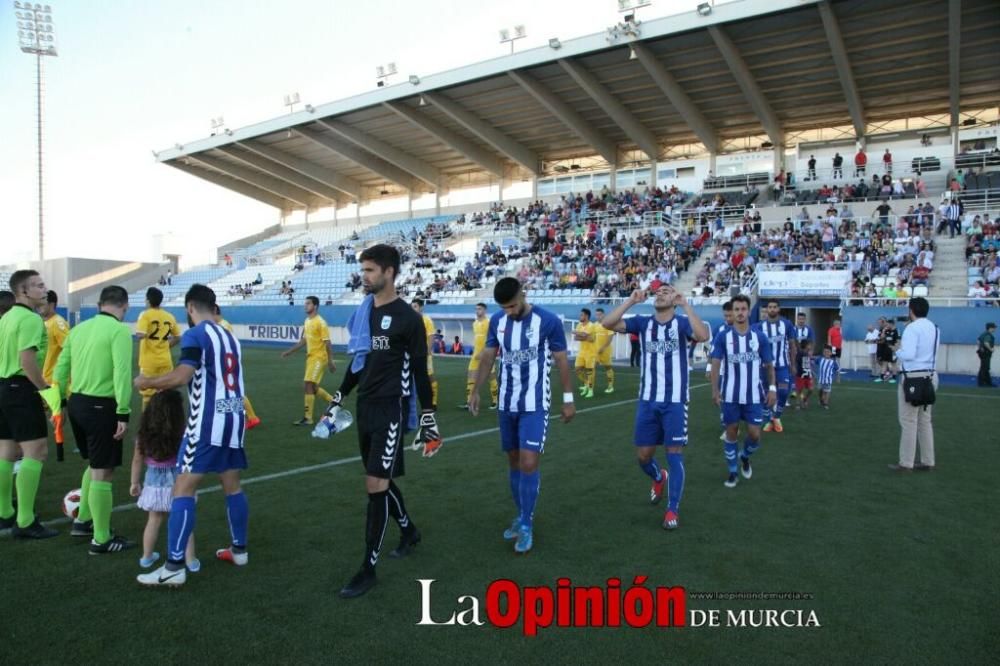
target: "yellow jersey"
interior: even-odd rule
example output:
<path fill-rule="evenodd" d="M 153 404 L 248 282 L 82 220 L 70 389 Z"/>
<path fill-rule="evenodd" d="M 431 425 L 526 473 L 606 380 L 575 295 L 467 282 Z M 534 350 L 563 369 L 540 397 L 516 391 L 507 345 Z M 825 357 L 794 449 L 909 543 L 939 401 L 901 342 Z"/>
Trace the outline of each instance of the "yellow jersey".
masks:
<path fill-rule="evenodd" d="M 330 339 L 328 325 L 322 317 L 318 314 L 314 316 L 306 319 L 304 326 L 304 335 L 307 345 L 307 356 L 317 359 L 328 359 L 327 343 Z"/>
<path fill-rule="evenodd" d="M 180 329 L 174 316 L 167 311 L 160 308 L 148 308 L 139 315 L 135 331 L 145 335 L 140 341 L 139 350 L 139 369 L 163 366 L 172 366 L 169 338 L 180 336 Z"/>
<path fill-rule="evenodd" d="M 598 354 L 608 341 L 611 338 L 616 334 L 612 331 L 610 331 L 600 324 L 595 324 L 595 350 Z"/>
<path fill-rule="evenodd" d="M 224 319 L 220 319 L 216 323 L 227 331 L 233 334 L 233 327 L 228 321 Z"/>
<path fill-rule="evenodd" d="M 58 359 L 69 333 L 70 328 L 66 320 L 59 315 L 55 314 L 44 322 L 47 336 L 47 349 L 43 367 L 43 376 L 47 383 L 51 384 L 54 370 Z"/>
<path fill-rule="evenodd" d="M 480 320 L 478 319 L 474 320 L 472 325 L 474 336 L 473 355 L 477 355 L 484 349 L 487 337 L 489 326 L 489 318 L 487 317 Z"/>
<path fill-rule="evenodd" d="M 592 322 L 582 323 L 581 321 L 576 327 L 575 332 L 580 333 L 586 333 L 592 336 L 591 340 L 580 341 L 580 347 L 579 351 L 580 355 L 592 355 L 596 354 L 597 347 L 594 341 L 597 337 L 595 328 L 597 325 Z"/>
<path fill-rule="evenodd" d="M 427 314 L 422 314 L 422 317 L 426 334 L 429 354 L 433 354 L 432 343 L 432 337 L 436 332 L 435 326 L 433 321 Z"/>

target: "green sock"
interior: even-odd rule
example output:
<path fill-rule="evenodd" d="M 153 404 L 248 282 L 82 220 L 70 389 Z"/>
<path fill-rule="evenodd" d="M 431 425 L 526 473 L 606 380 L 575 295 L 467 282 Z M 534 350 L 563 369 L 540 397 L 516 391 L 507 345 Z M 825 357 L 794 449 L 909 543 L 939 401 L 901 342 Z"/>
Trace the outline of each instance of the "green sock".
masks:
<path fill-rule="evenodd" d="M 18 501 L 18 511 L 17 522 L 19 527 L 25 528 L 31 525 L 35 519 L 34 504 L 39 485 L 43 463 L 37 459 L 23 458 L 16 481 Z"/>
<path fill-rule="evenodd" d="M 81 522 L 86 522 L 92 519 L 89 501 L 89 495 L 91 484 L 91 478 L 90 469 L 88 466 L 84 471 L 81 483 L 80 500 L 77 520 Z"/>
<path fill-rule="evenodd" d="M 113 502 L 112 483 L 107 481 L 99 481 L 93 480 L 90 484 L 90 491 L 89 502 L 93 520 L 94 534 L 93 541 L 100 544 L 106 543 L 111 537 L 110 524 Z"/>
<path fill-rule="evenodd" d="M 6 519 L 12 517 L 14 513 L 12 500 L 13 480 L 13 462 L 6 460 L 0 460 L 0 518 Z"/>

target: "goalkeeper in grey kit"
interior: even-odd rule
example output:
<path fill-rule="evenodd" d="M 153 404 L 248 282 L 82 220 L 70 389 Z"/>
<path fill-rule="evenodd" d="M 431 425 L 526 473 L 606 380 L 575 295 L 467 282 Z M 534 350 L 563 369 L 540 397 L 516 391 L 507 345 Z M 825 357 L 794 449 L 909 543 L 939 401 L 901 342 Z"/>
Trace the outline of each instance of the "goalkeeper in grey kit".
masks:
<path fill-rule="evenodd" d="M 427 371 L 427 345 L 422 318 L 404 301 L 397 296 L 394 283 L 399 271 L 400 257 L 396 249 L 388 245 L 375 245 L 361 253 L 362 282 L 368 296 L 347 324 L 351 338 L 348 351 L 354 353 L 351 365 L 327 411 L 327 418 L 334 421 L 344 399 L 356 385 L 358 392 L 356 423 L 368 497 L 364 561 L 359 572 L 340 590 L 340 597 L 349 598 L 361 596 L 376 584 L 375 570 L 390 515 L 403 532 L 398 547 L 390 553 L 390 557 L 405 557 L 421 541 L 421 535 L 407 513 L 401 491 L 393 480 L 404 475 L 403 435 L 415 414 L 411 405 L 414 390 L 421 406 L 417 439 L 423 446 L 425 458 L 432 456 L 440 449 L 441 441 L 436 422 L 431 387 Z"/>

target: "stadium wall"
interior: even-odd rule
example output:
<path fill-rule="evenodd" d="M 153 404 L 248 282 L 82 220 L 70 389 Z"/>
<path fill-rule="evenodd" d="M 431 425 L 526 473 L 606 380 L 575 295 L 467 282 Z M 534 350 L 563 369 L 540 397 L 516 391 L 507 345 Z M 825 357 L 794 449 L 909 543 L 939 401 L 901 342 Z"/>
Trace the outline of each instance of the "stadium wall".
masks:
<path fill-rule="evenodd" d="M 939 371 L 958 374 L 975 374 L 979 368 L 975 342 L 987 322 L 1000 320 L 995 308 L 945 307 L 932 307 L 930 318 L 941 328 L 941 345 L 938 362 Z M 268 345 L 290 345 L 301 337 L 304 316 L 302 306 L 238 306 L 225 308 L 224 315 L 233 326 L 238 338 L 245 343 Z M 845 368 L 867 368 L 868 358 L 863 340 L 867 325 L 875 322 L 879 317 L 894 318 L 902 322 L 907 316 L 906 307 L 849 307 L 844 310 L 842 326 L 846 349 L 842 361 Z M 427 306 L 426 312 L 437 322 L 447 342 L 459 334 L 464 343 L 471 341 L 472 304 Z M 346 322 L 357 306 L 349 305 L 321 306 L 320 313 L 331 327 L 331 339 L 338 348 L 347 344 Z M 577 302 L 577 303 L 541 306 L 564 318 L 568 332 L 577 319 L 581 307 L 612 309 L 611 305 Z M 695 306 L 695 312 L 713 328 L 721 321 L 719 306 Z M 628 343 L 624 336 L 620 336 L 614 351 L 616 358 L 628 358 Z M 186 321 L 186 311 L 180 307 L 167 307 L 180 323 Z M 133 327 L 142 309 L 131 308 L 125 320 Z M 80 310 L 80 320 L 95 316 L 98 309 L 91 307 Z M 633 314 L 651 314 L 652 310 L 649 306 L 632 309 Z M 1000 374 L 1000 356 L 994 362 L 995 374 Z"/>

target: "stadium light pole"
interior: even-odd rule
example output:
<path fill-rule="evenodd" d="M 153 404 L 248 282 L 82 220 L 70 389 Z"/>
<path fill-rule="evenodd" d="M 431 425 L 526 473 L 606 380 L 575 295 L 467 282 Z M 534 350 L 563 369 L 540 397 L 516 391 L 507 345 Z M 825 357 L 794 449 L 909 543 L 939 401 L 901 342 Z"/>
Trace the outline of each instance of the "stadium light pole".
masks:
<path fill-rule="evenodd" d="M 44 259 L 43 142 L 43 121 L 42 109 L 43 93 L 43 79 L 42 58 L 46 56 L 57 57 L 51 6 L 15 1 L 14 8 L 17 21 L 19 45 L 22 52 L 36 55 L 36 113 L 38 185 L 38 243 L 39 261 Z"/>
<path fill-rule="evenodd" d="M 513 27 L 513 32 L 509 29 L 506 28 L 499 30 L 500 42 L 501 44 L 508 43 L 510 44 L 510 53 L 513 54 L 515 42 L 526 37 L 526 30 L 524 25 L 517 25 Z"/>
<path fill-rule="evenodd" d="M 295 105 L 300 103 L 301 100 L 300 95 L 297 91 L 293 93 L 287 94 L 284 97 L 284 104 L 289 110 L 289 114 L 294 113 L 294 109 Z"/>

